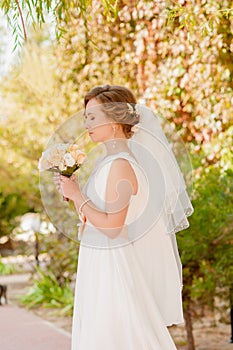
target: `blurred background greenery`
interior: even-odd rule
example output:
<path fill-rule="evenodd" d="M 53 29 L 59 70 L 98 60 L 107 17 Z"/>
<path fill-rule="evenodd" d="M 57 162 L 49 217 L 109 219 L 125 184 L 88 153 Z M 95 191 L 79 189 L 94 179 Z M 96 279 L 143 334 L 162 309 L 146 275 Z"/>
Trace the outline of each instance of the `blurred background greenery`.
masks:
<path fill-rule="evenodd" d="M 163 116 L 172 125 L 184 142 L 193 164 L 191 197 L 195 212 L 189 219 L 190 228 L 177 234 L 183 269 L 184 287 L 183 291 L 185 318 L 189 350 L 195 349 L 192 328 L 192 323 L 201 318 L 209 311 L 218 313 L 224 322 L 228 322 L 233 281 L 233 185 L 232 181 L 233 165 L 233 9 L 231 0 L 128 1 L 98 0 L 62 1 L 48 1 L 0 2 L 2 13 L 9 26 L 7 30 L 1 26 L 1 38 L 11 35 L 18 57 L 7 71 L 3 71 L 0 86 L 0 142 L 1 148 L 0 161 L 0 252 L 3 257 L 35 254 L 36 244 L 38 249 L 37 266 L 33 265 L 31 271 L 36 277 L 33 286 L 22 301 L 29 306 L 58 307 L 65 314 L 72 315 L 73 285 L 77 264 L 78 246 L 71 240 L 47 227 L 46 236 L 36 229 L 29 240 L 20 240 L 20 219 L 27 212 L 39 214 L 41 222 L 49 224 L 40 197 L 37 165 L 39 158 L 51 135 L 59 125 L 83 107 L 83 98 L 87 91 L 96 85 L 111 84 L 123 85 L 132 89 L 140 102 L 144 103 Z M 16 267 L 10 265 L 5 258 L 5 264 L 0 260 L 0 273 L 12 273 Z M 40 256 L 43 263 L 38 267 Z"/>

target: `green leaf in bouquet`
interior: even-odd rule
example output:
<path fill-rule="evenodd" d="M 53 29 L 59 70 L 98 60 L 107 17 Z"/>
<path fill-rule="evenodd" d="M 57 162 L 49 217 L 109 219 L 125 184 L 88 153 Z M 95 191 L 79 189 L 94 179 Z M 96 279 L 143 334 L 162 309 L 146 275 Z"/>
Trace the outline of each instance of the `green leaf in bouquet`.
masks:
<path fill-rule="evenodd" d="M 72 176 L 73 173 L 80 168 L 80 165 L 75 164 L 75 165 L 71 167 L 67 167 L 67 169 L 66 170 L 62 170 L 62 171 L 58 168 L 60 167 L 53 167 L 49 169 L 48 170 L 48 171 L 53 172 L 57 172 L 62 175 L 68 177 Z"/>

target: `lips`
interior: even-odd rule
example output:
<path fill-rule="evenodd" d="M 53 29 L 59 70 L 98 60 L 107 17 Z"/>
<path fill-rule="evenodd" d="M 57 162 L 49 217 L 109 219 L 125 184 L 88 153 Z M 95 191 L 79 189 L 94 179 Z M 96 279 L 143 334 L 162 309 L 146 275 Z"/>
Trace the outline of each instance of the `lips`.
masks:
<path fill-rule="evenodd" d="M 89 135 L 93 134 L 93 132 L 89 131 Z"/>

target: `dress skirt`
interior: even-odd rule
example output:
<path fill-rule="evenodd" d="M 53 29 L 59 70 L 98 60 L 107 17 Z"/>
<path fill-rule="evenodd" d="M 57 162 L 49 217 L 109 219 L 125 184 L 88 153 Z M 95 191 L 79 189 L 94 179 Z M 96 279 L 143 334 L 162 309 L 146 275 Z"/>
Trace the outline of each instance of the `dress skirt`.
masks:
<path fill-rule="evenodd" d="M 72 350 L 172 350 L 176 348 L 149 288 L 144 278 L 136 257 L 133 243 L 122 247 L 111 249 L 102 249 L 87 247 L 80 245 L 78 266 L 76 283 L 72 335 Z"/>

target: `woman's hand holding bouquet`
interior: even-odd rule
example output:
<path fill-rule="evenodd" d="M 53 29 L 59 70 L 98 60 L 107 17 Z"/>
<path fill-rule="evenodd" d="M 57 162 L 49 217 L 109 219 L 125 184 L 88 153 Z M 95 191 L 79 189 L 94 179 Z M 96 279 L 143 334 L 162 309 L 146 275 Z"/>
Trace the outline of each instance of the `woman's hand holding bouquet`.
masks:
<path fill-rule="evenodd" d="M 79 149 L 78 145 L 72 144 L 57 144 L 43 152 L 38 165 L 39 171 L 51 171 L 55 173 L 54 177 L 54 181 L 56 185 L 57 190 L 62 194 L 65 201 L 75 198 L 76 191 L 80 191 L 79 185 L 75 176 L 74 172 L 79 169 L 87 157 L 86 153 L 80 150 Z"/>

